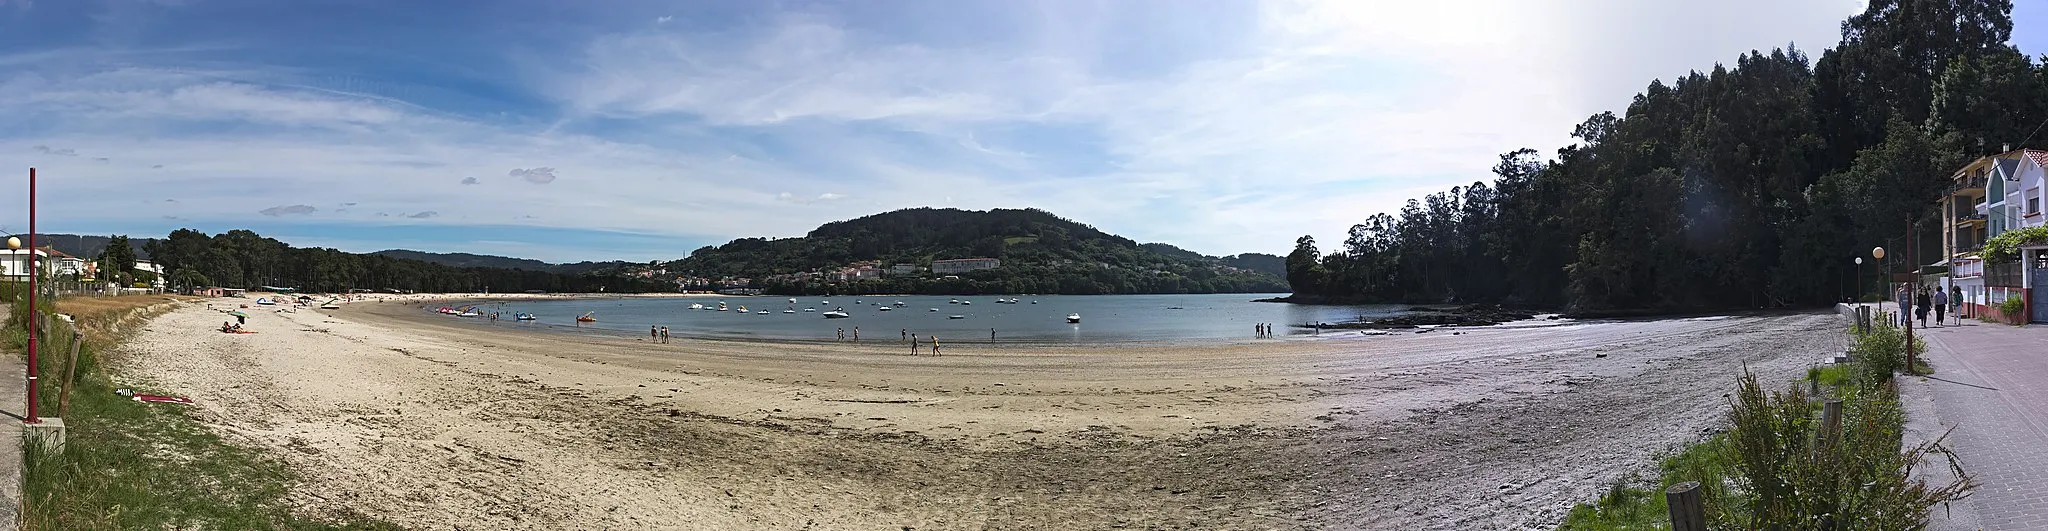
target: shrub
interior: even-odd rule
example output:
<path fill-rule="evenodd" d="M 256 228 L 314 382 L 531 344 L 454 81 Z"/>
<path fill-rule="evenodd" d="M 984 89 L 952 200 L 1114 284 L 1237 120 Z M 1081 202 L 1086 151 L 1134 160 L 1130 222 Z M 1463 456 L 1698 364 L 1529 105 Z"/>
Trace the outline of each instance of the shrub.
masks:
<path fill-rule="evenodd" d="M 2010 296 L 2000 304 L 1999 308 L 2006 319 L 2017 321 L 2022 315 L 2025 310 L 2025 303 L 2024 299 L 2018 296 Z"/>
<path fill-rule="evenodd" d="M 1853 336 L 1852 354 L 1860 380 L 1867 384 L 1875 384 L 1888 380 L 1903 366 L 1905 355 L 1905 335 L 1902 329 L 1887 322 L 1880 321 L 1874 323 L 1867 331 Z"/>
<path fill-rule="evenodd" d="M 1927 453 L 1948 453 L 1938 440 L 1900 451 L 1904 415 L 1896 397 L 1896 388 L 1889 380 L 1870 388 L 1846 388 L 1840 431 L 1825 439 L 1820 421 L 1814 417 L 1817 401 L 1795 385 L 1782 392 L 1766 393 L 1753 375 L 1745 370 L 1735 397 L 1731 398 L 1730 426 L 1724 451 L 1735 476 L 1734 487 L 1748 491 L 1747 506 L 1709 506 L 1715 528 L 1848 530 L 1853 529 L 1923 529 L 1929 509 L 1937 504 L 1962 499 L 1976 485 L 1950 460 L 1957 481 L 1932 489 L 1923 481 L 1912 478 L 1912 469 Z"/>

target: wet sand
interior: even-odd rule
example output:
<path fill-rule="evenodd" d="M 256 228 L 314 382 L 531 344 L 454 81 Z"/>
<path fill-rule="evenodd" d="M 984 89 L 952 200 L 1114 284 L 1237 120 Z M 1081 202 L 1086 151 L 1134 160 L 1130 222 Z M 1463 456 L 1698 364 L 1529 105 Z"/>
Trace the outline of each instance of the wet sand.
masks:
<path fill-rule="evenodd" d="M 1511 529 L 1554 526 L 1567 509 L 1718 421 L 1741 365 L 1782 381 L 1842 346 L 1836 319 L 1825 313 L 1505 328 L 1254 341 L 1208 346 L 1021 347 L 947 341 L 942 356 L 914 355 L 894 337 L 854 344 L 675 339 L 668 345 L 629 335 L 510 331 L 422 311 L 412 302 L 355 302 L 338 311 L 251 312 L 252 335 L 220 334 L 221 315 L 198 303 L 159 318 L 127 346 L 116 367 L 151 390 L 194 397 L 202 420 L 236 440 L 269 450 L 306 475 L 293 497 L 309 513 L 346 507 L 415 528 L 966 529 L 1098 528 Z"/>

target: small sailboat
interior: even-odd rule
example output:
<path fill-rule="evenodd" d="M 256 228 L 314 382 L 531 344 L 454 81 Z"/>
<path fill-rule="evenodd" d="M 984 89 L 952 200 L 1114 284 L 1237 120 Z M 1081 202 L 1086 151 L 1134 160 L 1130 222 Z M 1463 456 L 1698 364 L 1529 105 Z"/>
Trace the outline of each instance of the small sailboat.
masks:
<path fill-rule="evenodd" d="M 597 320 L 593 317 L 594 311 L 590 311 L 574 319 L 579 323 L 595 322 Z"/>
<path fill-rule="evenodd" d="M 1081 319 L 1080 315 L 1077 313 L 1070 313 L 1066 318 L 1067 322 L 1072 323 L 1079 323 Z"/>
<path fill-rule="evenodd" d="M 726 303 L 722 301 L 718 303 L 717 311 L 729 311 Z"/>
<path fill-rule="evenodd" d="M 747 306 L 742 305 L 737 307 L 737 312 L 743 314 L 748 312 Z"/>

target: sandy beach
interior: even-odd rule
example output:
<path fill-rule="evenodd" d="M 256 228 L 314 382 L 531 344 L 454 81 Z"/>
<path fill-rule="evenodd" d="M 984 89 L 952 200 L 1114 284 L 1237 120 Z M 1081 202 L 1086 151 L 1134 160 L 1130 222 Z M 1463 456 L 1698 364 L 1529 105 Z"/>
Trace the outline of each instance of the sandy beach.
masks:
<path fill-rule="evenodd" d="M 221 334 L 222 309 L 253 299 L 213 299 L 158 317 L 125 346 L 114 367 L 140 389 L 193 397 L 201 420 L 237 442 L 268 450 L 305 475 L 293 498 L 309 514 L 346 508 L 419 529 L 1085 529 L 1118 528 L 1339 529 L 1515 529 L 1555 526 L 1565 511 L 1720 421 L 1727 393 L 1744 363 L 1769 381 L 1785 381 L 1843 345 L 1836 318 L 1824 313 L 1489 328 L 1204 346 L 1012 347 L 949 342 L 943 356 L 915 355 L 895 338 L 851 344 L 676 339 L 667 345 L 624 335 L 507 331 L 419 310 L 432 295 L 351 302 L 342 309 L 280 313 L 251 304 L 248 335 Z"/>

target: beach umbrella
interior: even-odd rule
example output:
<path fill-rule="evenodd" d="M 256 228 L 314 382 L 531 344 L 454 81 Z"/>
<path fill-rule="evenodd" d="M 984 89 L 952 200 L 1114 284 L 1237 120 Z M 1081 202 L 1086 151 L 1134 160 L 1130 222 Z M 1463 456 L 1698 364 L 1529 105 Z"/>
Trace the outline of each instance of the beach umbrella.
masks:
<path fill-rule="evenodd" d="M 229 315 L 241 317 L 247 317 L 247 314 L 239 310 L 229 312 Z"/>

